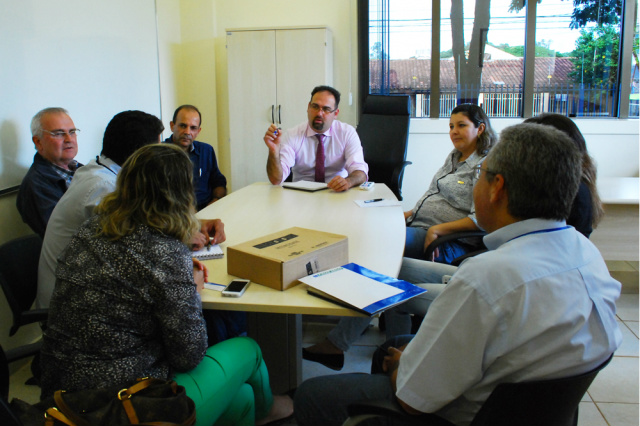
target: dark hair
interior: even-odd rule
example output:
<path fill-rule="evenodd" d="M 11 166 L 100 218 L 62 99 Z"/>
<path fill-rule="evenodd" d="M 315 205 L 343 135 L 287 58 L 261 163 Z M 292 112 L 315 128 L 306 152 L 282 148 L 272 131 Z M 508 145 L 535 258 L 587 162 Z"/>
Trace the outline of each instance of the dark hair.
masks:
<path fill-rule="evenodd" d="M 141 111 L 124 111 L 114 116 L 108 124 L 103 137 L 103 146 L 101 154 L 105 155 L 119 165 L 123 165 L 126 160 L 139 148 L 145 145 L 159 142 L 159 136 L 164 129 L 162 122 L 156 117 Z"/>
<path fill-rule="evenodd" d="M 196 106 L 188 104 L 187 104 L 179 106 L 176 110 L 175 109 L 173 116 L 172 121 L 175 125 L 179 111 L 183 109 L 192 110 L 198 113 L 199 117 L 199 127 L 201 126 L 202 122 L 201 114 L 199 110 Z"/>
<path fill-rule="evenodd" d="M 564 133 L 550 126 L 525 123 L 508 127 L 501 132 L 500 141 L 492 150 L 485 161 L 486 167 L 491 173 L 485 173 L 487 179 L 492 180 L 496 174 L 503 175 L 508 196 L 508 211 L 512 216 L 521 220 L 532 218 L 559 220 L 567 220 L 580 183 L 582 156 L 571 139 Z"/>
<path fill-rule="evenodd" d="M 590 192 L 592 207 L 592 227 L 595 228 L 605 213 L 598 193 L 596 183 L 597 173 L 597 169 L 593 160 L 588 153 L 585 140 L 577 125 L 569 118 L 560 114 L 548 113 L 544 113 L 534 117 L 526 119 L 523 123 L 531 123 L 551 126 L 567 134 L 573 141 L 578 149 L 582 154 L 582 180 L 586 185 Z"/>
<path fill-rule="evenodd" d="M 451 115 L 462 113 L 473 123 L 476 128 L 478 128 L 480 124 L 484 124 L 485 128 L 482 134 L 478 136 L 478 140 L 476 144 L 476 153 L 483 156 L 488 154 L 492 147 L 496 144 L 498 139 L 496 133 L 492 128 L 489 118 L 480 106 L 467 103 L 465 104 L 461 104 L 457 106 L 452 110 Z"/>
<path fill-rule="evenodd" d="M 340 101 L 340 96 L 341 96 L 339 91 L 332 87 L 324 85 L 319 85 L 321 86 L 317 86 L 312 90 L 311 95 L 311 100 L 315 94 L 319 92 L 327 91 L 331 93 L 335 99 L 335 108 L 338 108 Z"/>

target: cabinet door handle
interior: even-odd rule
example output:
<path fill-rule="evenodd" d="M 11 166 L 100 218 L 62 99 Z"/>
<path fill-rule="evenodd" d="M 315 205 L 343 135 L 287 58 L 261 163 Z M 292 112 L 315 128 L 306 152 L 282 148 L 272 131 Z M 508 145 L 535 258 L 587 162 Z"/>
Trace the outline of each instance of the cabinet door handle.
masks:
<path fill-rule="evenodd" d="M 271 115 L 272 117 L 272 124 L 275 124 L 275 118 L 274 113 L 275 109 L 275 105 L 272 105 Z"/>
<path fill-rule="evenodd" d="M 281 113 L 281 105 L 278 105 L 278 123 L 281 127 L 282 124 Z"/>

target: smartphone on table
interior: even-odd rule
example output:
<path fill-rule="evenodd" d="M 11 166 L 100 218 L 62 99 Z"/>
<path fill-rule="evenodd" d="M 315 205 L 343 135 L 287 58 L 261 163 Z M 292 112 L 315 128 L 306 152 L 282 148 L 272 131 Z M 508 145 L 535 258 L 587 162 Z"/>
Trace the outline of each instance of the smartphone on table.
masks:
<path fill-rule="evenodd" d="M 231 297 L 238 297 L 242 296 L 250 284 L 250 280 L 242 279 L 234 279 L 228 284 L 222 292 L 222 296 Z"/>

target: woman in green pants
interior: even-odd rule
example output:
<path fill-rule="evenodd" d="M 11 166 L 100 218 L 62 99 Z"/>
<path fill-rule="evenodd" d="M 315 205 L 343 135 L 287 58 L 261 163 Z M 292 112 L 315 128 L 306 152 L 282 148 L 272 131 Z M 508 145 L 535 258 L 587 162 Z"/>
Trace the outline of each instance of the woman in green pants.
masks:
<path fill-rule="evenodd" d="M 288 416 L 275 413 L 283 408 L 273 404 L 273 398 L 270 391 L 268 373 L 258 344 L 250 338 L 238 337 L 221 342 L 209 348 L 203 360 L 194 369 L 184 373 L 178 373 L 174 378 L 177 383 L 185 387 L 187 393 L 196 403 L 197 426 L 211 425 L 210 420 L 217 419 L 215 425 L 244 425 L 263 424 L 275 419 Z M 270 406 L 274 412 L 269 413 Z M 255 419 L 263 419 L 257 423 Z M 281 405 L 286 406 L 286 400 Z"/>
<path fill-rule="evenodd" d="M 184 387 L 196 404 L 197 425 L 259 425 L 291 415 L 293 411 L 291 398 L 271 396 L 267 371 L 258 345 L 250 338 L 234 338 L 207 348 L 207 337 L 200 296 L 206 276 L 206 268 L 191 258 L 189 245 L 202 227 L 194 215 L 194 196 L 191 159 L 179 148 L 170 144 L 153 144 L 139 149 L 127 160 L 118 174 L 116 190 L 105 197 L 96 210 L 97 214 L 82 225 L 59 259 L 53 296 L 41 356 L 43 397 L 50 396 L 57 388 L 71 391 L 127 384 L 140 377 L 173 378 Z"/>

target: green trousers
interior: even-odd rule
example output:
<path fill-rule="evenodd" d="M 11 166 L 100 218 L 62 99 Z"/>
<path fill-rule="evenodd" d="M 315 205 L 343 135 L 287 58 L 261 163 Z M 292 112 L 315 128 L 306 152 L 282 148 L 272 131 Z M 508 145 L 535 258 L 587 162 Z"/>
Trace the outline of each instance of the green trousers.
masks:
<path fill-rule="evenodd" d="M 237 337 L 216 344 L 208 349 L 204 359 L 197 367 L 190 371 L 176 374 L 174 378 L 178 384 L 185 387 L 187 395 L 195 402 L 197 419 L 196 426 L 222 425 L 227 426 L 253 426 L 256 420 L 266 417 L 273 403 L 273 397 L 270 388 L 267 368 L 263 360 L 260 348 L 254 340 L 246 337 Z"/>

